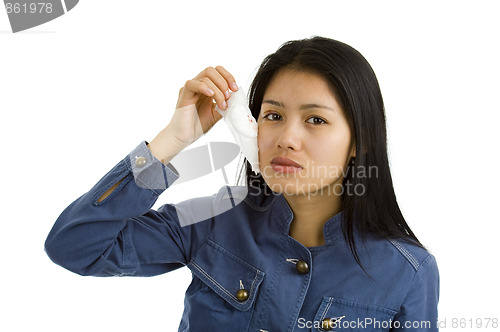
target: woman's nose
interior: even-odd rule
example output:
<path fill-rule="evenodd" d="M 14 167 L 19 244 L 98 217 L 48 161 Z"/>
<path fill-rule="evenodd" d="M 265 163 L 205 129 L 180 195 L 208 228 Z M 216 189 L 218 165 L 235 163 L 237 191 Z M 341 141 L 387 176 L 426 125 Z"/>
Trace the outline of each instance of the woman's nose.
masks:
<path fill-rule="evenodd" d="M 287 123 L 282 125 L 278 130 L 279 131 L 277 141 L 278 146 L 284 149 L 292 148 L 293 150 L 297 150 L 301 149 L 301 135 L 299 125 L 296 121 L 288 121 Z"/>

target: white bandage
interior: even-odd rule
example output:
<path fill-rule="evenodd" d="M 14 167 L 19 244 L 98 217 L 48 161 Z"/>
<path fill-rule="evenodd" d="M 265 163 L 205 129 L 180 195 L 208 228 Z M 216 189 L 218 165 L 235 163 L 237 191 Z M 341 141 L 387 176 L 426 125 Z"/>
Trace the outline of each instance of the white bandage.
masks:
<path fill-rule="evenodd" d="M 236 92 L 231 92 L 231 96 L 227 101 L 228 106 L 226 110 L 222 110 L 216 106 L 216 110 L 222 115 L 226 123 L 243 153 L 245 157 L 251 165 L 252 171 L 256 174 L 260 174 L 258 155 L 258 146 L 257 142 L 258 126 L 254 117 L 253 117 L 249 108 L 247 99 L 243 90 L 240 86 Z"/>

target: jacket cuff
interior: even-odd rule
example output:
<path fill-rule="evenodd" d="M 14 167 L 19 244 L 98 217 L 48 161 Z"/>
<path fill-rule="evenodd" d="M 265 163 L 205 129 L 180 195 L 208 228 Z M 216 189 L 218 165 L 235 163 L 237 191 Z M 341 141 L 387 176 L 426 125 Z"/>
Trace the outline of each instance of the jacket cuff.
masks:
<path fill-rule="evenodd" d="M 172 185 L 180 176 L 178 172 L 171 163 L 165 165 L 155 157 L 147 146 L 148 142 L 143 140 L 138 146 L 129 153 L 128 158 L 125 158 L 128 169 L 132 172 L 135 182 L 139 187 L 154 190 L 164 190 Z"/>

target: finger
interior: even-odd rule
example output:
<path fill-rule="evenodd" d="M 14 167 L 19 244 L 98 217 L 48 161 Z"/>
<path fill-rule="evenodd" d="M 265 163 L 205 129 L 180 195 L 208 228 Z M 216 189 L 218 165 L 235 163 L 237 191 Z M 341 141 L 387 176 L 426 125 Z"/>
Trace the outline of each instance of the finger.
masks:
<path fill-rule="evenodd" d="M 211 96 L 215 101 L 219 107 L 220 108 L 225 110 L 227 107 L 226 98 L 224 94 L 219 88 L 211 79 L 207 77 L 202 77 L 199 81 L 214 92 L 215 93 Z"/>
<path fill-rule="evenodd" d="M 230 99 L 230 92 L 228 83 L 224 77 L 214 68 L 212 67 L 208 67 L 198 75 L 199 80 L 200 79 L 206 77 L 208 77 L 218 88 L 224 95 L 226 99 Z"/>
<path fill-rule="evenodd" d="M 177 108 L 183 107 L 189 105 L 194 104 L 198 101 L 200 94 L 208 97 L 211 97 L 216 93 L 205 84 L 201 82 L 193 80 L 188 80 L 185 84 L 183 88 L 181 88 L 180 93 L 179 99 L 177 104 Z"/>
<path fill-rule="evenodd" d="M 203 82 L 194 80 L 188 80 L 185 84 L 183 88 L 181 90 L 182 93 L 185 98 L 190 98 L 194 96 L 196 94 L 201 94 L 205 95 L 209 97 L 213 96 L 215 92 L 208 85 Z"/>
<path fill-rule="evenodd" d="M 238 87 L 233 76 L 223 67 L 221 66 L 216 66 L 215 68 L 224 78 L 227 82 L 232 91 L 237 91 L 238 89 Z"/>

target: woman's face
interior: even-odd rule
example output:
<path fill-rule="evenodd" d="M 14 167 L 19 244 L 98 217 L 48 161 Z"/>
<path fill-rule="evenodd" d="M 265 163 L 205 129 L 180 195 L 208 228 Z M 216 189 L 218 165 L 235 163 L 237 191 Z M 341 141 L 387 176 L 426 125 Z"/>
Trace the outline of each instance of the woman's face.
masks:
<path fill-rule="evenodd" d="M 260 168 L 263 178 L 273 191 L 287 195 L 341 194 L 343 180 L 350 157 L 354 155 L 355 146 L 347 119 L 336 98 L 326 82 L 321 76 L 307 72 L 284 69 L 276 74 L 265 92 L 258 120 L 258 140 Z M 290 161 L 279 157 L 289 159 L 301 167 L 282 166 Z"/>

